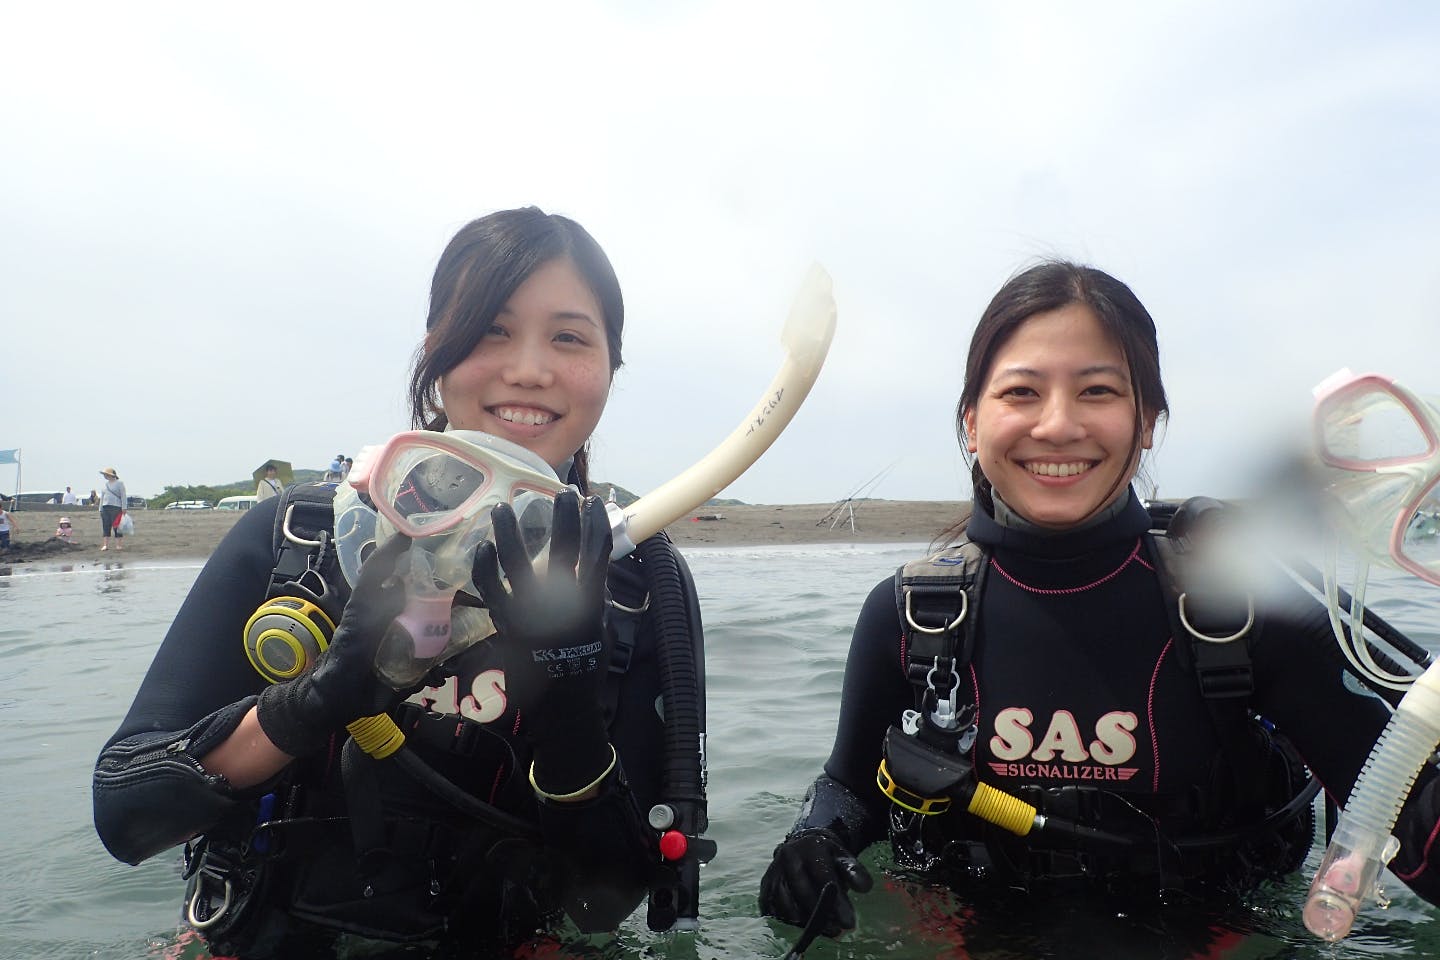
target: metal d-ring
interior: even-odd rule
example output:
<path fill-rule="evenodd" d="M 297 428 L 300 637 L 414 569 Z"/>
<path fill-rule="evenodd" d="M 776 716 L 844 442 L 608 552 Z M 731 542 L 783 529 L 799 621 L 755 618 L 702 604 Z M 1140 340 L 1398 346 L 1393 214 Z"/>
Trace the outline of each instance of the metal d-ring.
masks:
<path fill-rule="evenodd" d="M 230 879 L 224 879 L 224 896 L 223 901 L 219 909 L 203 921 L 197 918 L 195 912 L 198 901 L 204 888 L 204 877 L 203 872 L 195 890 L 186 907 L 186 918 L 193 928 L 202 931 L 214 925 L 224 916 L 231 904 L 233 888 Z"/>
<path fill-rule="evenodd" d="M 1255 608 L 1253 594 L 1246 593 L 1247 605 L 1247 621 L 1237 632 L 1225 637 L 1213 637 L 1200 632 L 1189 622 L 1186 611 L 1186 603 L 1187 593 L 1181 592 L 1178 601 L 1178 614 L 1182 626 L 1195 638 L 1209 643 L 1220 644 L 1232 642 L 1245 636 L 1254 625 L 1255 617 Z"/>
<path fill-rule="evenodd" d="M 324 540 L 312 540 L 302 538 L 292 532 L 290 524 L 295 505 L 291 503 L 286 509 L 282 526 L 282 531 L 286 539 L 294 543 L 310 547 L 319 547 L 323 545 Z"/>
<path fill-rule="evenodd" d="M 951 623 L 942 627 L 933 628 L 924 626 L 916 622 L 913 617 L 912 606 L 913 591 L 906 590 L 905 595 L 905 615 L 907 623 L 915 630 L 924 634 L 935 635 L 943 634 L 952 631 L 964 621 L 968 611 L 968 593 L 962 590 L 960 594 L 961 600 L 960 611 Z"/>
<path fill-rule="evenodd" d="M 608 601 L 611 607 L 626 613 L 637 614 L 645 612 L 648 608 L 650 604 L 650 594 L 647 592 L 640 607 L 630 607 L 616 601 L 612 598 Z"/>

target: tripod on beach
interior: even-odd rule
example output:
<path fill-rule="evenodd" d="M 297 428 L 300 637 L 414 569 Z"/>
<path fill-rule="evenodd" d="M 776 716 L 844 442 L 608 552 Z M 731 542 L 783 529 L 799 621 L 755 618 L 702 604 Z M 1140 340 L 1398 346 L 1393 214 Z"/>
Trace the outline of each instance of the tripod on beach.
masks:
<path fill-rule="evenodd" d="M 838 525 L 844 522 L 848 522 L 851 532 L 856 533 L 854 502 L 858 499 L 864 499 L 893 468 L 898 461 L 894 461 L 869 480 L 859 486 L 847 497 L 839 501 L 817 522 L 816 526 L 822 526 L 829 520 L 829 529 L 833 530 Z"/>

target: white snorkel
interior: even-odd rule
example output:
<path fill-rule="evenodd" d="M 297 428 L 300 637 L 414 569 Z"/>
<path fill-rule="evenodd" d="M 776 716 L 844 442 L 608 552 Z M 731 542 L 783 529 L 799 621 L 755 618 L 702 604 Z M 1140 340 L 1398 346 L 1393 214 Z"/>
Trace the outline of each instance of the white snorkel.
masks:
<path fill-rule="evenodd" d="M 495 632 L 487 611 L 473 606 L 451 605 L 458 591 L 479 597 L 470 579 L 470 557 L 489 531 L 489 509 L 502 500 L 513 504 L 525 530 L 528 514 L 541 515 L 548 527 L 550 502 L 564 485 L 533 453 L 496 438 L 463 430 L 443 434 L 415 430 L 361 451 L 348 481 L 339 485 L 334 502 L 336 554 L 348 583 L 357 583 L 361 562 L 374 547 L 399 531 L 415 538 L 407 580 L 408 606 L 380 647 L 376 672 L 397 690 L 414 685 L 434 666 Z M 625 508 L 610 503 L 608 511 L 614 543 L 612 560 L 627 556 L 640 543 L 716 495 L 759 459 L 794 417 L 820 373 L 835 331 L 836 313 L 830 276 L 818 264 L 811 268 L 793 304 L 780 338 L 787 354 L 778 373 L 745 419 L 711 452 L 675 478 Z M 549 533 L 536 521 L 526 531 L 538 555 Z M 417 506 L 416 490 L 423 487 L 424 503 Z"/>
<path fill-rule="evenodd" d="M 794 417 L 820 373 L 835 331 L 836 315 L 831 278 L 819 264 L 812 265 L 794 301 L 780 338 L 787 355 L 774 379 L 745 419 L 712 451 L 689 468 L 624 509 L 609 504 L 614 544 L 612 560 L 631 553 L 637 544 L 717 495 L 759 459 Z"/>
<path fill-rule="evenodd" d="M 1327 558 L 1325 576 L 1327 603 L 1335 636 L 1352 667 L 1371 684 L 1407 691 L 1376 743 L 1348 799 L 1309 890 L 1302 917 L 1309 931 L 1331 943 L 1348 935 L 1362 905 L 1370 899 L 1386 903 L 1378 885 L 1381 873 L 1401 846 L 1391 833 L 1417 776 L 1440 742 L 1440 659 L 1417 677 L 1380 671 L 1366 649 L 1363 602 L 1365 572 L 1371 559 L 1405 570 L 1429 582 L 1440 585 L 1440 554 L 1435 533 L 1422 523 L 1440 507 L 1437 490 L 1440 474 L 1440 412 L 1394 381 L 1372 374 L 1358 377 L 1343 369 L 1316 387 L 1315 434 L 1317 453 L 1328 477 L 1325 492 L 1336 511 L 1336 529 L 1357 553 L 1358 583 L 1348 612 L 1339 603 L 1334 551 Z"/>

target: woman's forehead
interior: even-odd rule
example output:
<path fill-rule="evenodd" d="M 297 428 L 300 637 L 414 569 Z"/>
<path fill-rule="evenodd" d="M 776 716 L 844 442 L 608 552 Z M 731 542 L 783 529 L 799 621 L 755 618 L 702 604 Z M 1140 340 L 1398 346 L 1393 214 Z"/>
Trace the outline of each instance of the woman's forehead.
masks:
<path fill-rule="evenodd" d="M 1029 376 L 1117 374 L 1128 377 L 1128 367 L 1122 347 L 1087 306 L 1081 304 L 1070 304 L 1055 310 L 1033 315 L 1018 325 L 997 348 L 991 360 L 990 378 L 1004 375 Z"/>

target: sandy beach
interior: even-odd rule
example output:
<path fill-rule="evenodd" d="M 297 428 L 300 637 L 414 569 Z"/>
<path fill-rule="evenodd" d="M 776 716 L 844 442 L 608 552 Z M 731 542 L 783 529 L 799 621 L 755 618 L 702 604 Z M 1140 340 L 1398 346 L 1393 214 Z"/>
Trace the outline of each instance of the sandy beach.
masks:
<path fill-rule="evenodd" d="M 834 513 L 834 504 L 751 505 L 703 509 L 690 516 L 712 519 L 682 519 L 668 527 L 672 539 L 683 547 L 864 542 L 872 543 L 899 542 L 927 543 L 968 509 L 966 502 L 872 500 L 853 503 L 853 529 L 849 512 Z M 123 550 L 117 553 L 112 539 L 110 550 L 101 552 L 100 519 L 95 510 L 68 511 L 74 530 L 72 544 L 64 544 L 52 538 L 61 513 L 50 507 L 20 511 L 11 550 L 0 555 L 0 567 L 13 564 L 65 564 L 134 559 L 142 561 L 204 560 L 242 514 L 228 511 L 134 511 L 135 534 L 123 540 Z"/>

